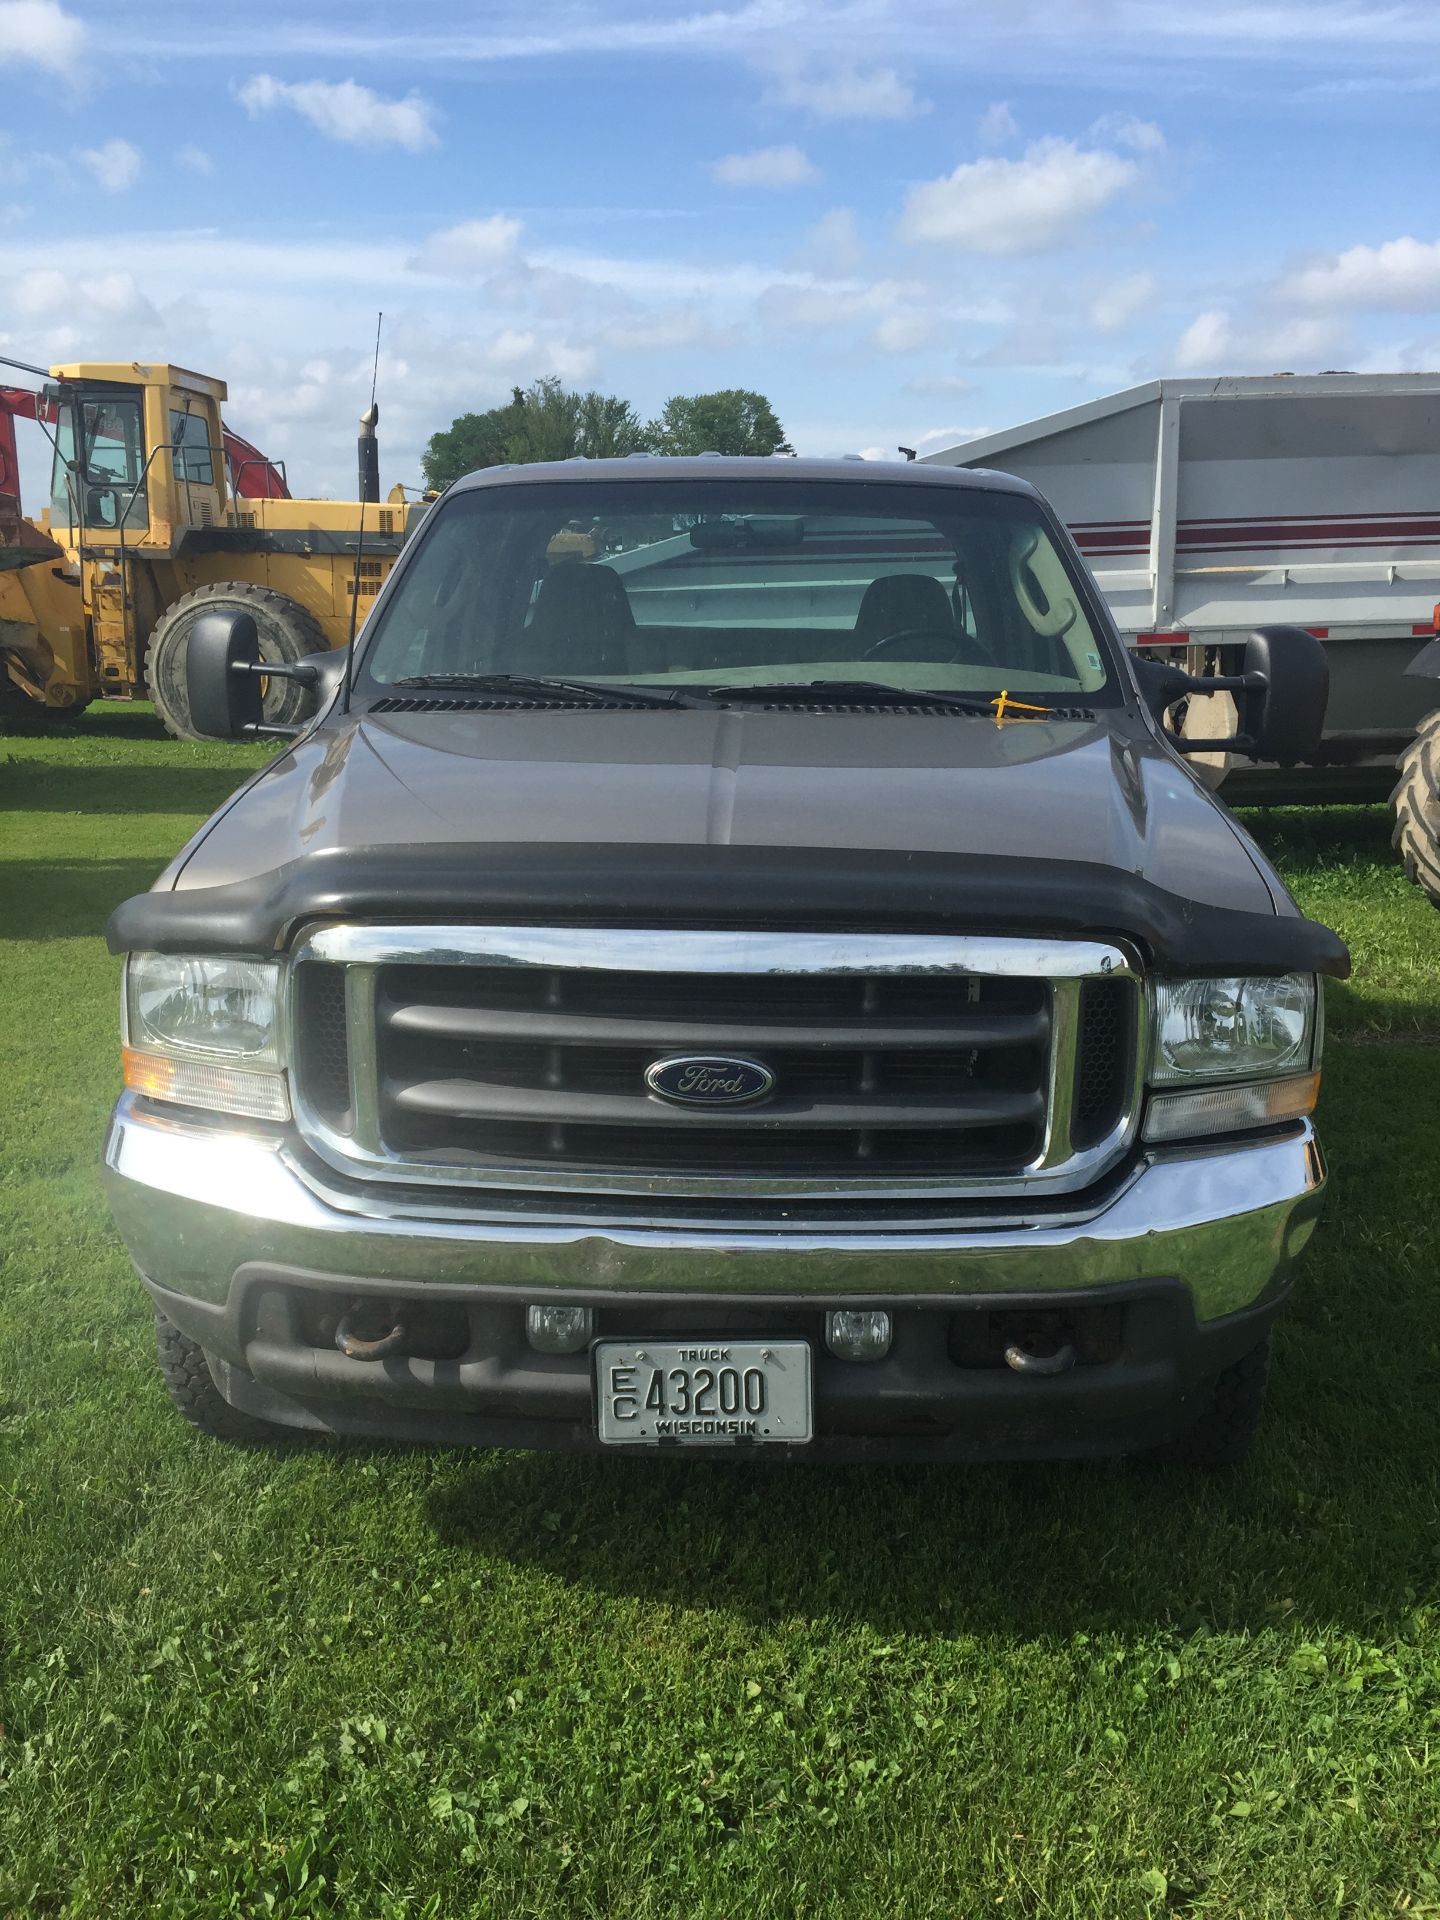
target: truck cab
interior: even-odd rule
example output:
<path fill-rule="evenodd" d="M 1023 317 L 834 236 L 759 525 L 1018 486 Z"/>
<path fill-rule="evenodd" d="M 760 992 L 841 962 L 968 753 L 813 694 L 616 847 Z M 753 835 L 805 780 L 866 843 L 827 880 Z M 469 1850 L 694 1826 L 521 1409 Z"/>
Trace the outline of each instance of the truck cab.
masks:
<path fill-rule="evenodd" d="M 338 672 L 300 661 L 320 710 L 109 925 L 125 964 L 123 1091 L 104 1152 L 112 1209 L 158 1315 L 161 1365 L 178 1406 L 208 1433 L 240 1439 L 319 1431 L 449 1443 L 872 1459 L 989 1459 L 1165 1450 L 1214 1465 L 1241 1457 L 1260 1419 L 1271 1330 L 1318 1214 L 1326 1171 L 1313 1123 L 1322 1037 L 1321 981 L 1349 967 L 1339 939 L 1302 915 L 1257 847 L 1196 777 L 1162 722 L 1186 676 L 1130 657 L 1067 532 L 1032 486 L 1004 475 L 824 462 L 646 458 L 492 470 L 461 481 L 431 509 Z M 1325 671 L 1312 636 L 1282 627 L 1253 634 L 1233 691 L 1256 754 L 1300 753 L 1320 731 Z M 257 637 L 245 614 L 212 614 L 190 632 L 185 661 L 196 725 L 221 738 L 261 726 Z"/>

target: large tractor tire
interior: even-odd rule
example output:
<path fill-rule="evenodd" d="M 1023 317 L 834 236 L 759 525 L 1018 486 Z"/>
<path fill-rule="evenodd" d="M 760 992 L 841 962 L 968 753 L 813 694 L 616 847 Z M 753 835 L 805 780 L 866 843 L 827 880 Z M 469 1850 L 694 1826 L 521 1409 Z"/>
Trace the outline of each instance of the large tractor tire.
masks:
<path fill-rule="evenodd" d="M 326 650 L 328 644 L 316 618 L 290 598 L 274 589 L 244 582 L 216 583 L 186 594 L 172 604 L 157 623 L 150 637 L 145 670 L 147 687 L 161 721 L 173 738 L 189 740 L 203 739 L 191 723 L 186 672 L 187 637 L 199 614 L 211 611 L 249 613 L 255 620 L 262 659 L 288 663 Z M 263 709 L 267 725 L 299 725 L 315 710 L 315 691 L 290 680 L 273 678 L 266 681 Z"/>
<path fill-rule="evenodd" d="M 1422 718 L 1414 740 L 1399 759 L 1401 777 L 1391 796 L 1396 815 L 1393 843 L 1401 853 L 1408 878 L 1423 889 L 1436 907 L 1440 909 L 1440 708 Z"/>

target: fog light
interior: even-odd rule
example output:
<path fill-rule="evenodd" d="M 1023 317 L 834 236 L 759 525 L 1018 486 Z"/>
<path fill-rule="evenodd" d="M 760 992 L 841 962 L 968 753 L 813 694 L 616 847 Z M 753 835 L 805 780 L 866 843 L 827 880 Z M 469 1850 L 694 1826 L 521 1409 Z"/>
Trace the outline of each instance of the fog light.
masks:
<path fill-rule="evenodd" d="M 533 1349 L 544 1353 L 567 1354 L 579 1352 L 588 1345 L 594 1334 L 594 1310 L 584 1306 L 530 1304 L 526 1310 L 526 1330 L 529 1343 Z"/>
<path fill-rule="evenodd" d="M 860 1362 L 878 1361 L 884 1357 L 890 1348 L 892 1336 L 891 1316 L 888 1312 L 876 1310 L 838 1310 L 827 1313 L 825 1331 L 826 1344 L 830 1352 L 839 1359 Z"/>

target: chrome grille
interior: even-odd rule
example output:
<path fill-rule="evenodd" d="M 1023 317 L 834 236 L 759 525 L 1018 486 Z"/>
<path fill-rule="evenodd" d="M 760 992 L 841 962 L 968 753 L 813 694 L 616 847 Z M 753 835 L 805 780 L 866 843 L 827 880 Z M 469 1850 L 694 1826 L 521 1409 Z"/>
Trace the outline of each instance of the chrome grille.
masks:
<path fill-rule="evenodd" d="M 1040 1179 L 1071 1189 L 1123 1144 L 1133 1118 L 1133 1068 L 1140 993 L 1123 952 L 1103 944 L 899 935 L 760 934 L 630 930 L 334 927 L 312 934 L 297 953 L 291 1007 L 298 1116 L 313 1144 L 343 1167 L 390 1179 L 567 1190 L 828 1195 L 1001 1191 Z M 755 1058 L 776 1077 L 771 1097 L 753 1105 L 714 1109 L 670 1105 L 647 1089 L 645 1069 L 674 1053 Z M 345 1007 L 344 1048 L 335 1042 L 333 1008 Z M 335 1063 L 345 1061 L 349 1098 L 340 1101 Z"/>

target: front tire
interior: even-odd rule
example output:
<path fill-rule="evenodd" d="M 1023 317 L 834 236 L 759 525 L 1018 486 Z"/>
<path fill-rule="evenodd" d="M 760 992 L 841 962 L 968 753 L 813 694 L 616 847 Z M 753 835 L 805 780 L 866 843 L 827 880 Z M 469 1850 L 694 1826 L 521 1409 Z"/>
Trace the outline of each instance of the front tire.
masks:
<path fill-rule="evenodd" d="M 1272 1351 L 1272 1338 L 1268 1332 L 1260 1342 L 1222 1372 L 1211 1382 L 1201 1414 L 1189 1430 L 1154 1450 L 1147 1457 L 1161 1464 L 1214 1470 L 1237 1467 L 1250 1455 L 1265 1405 Z"/>
<path fill-rule="evenodd" d="M 257 1418 L 230 1405 L 215 1384 L 204 1349 L 157 1311 L 155 1325 L 158 1362 L 171 1400 L 190 1425 L 203 1434 L 233 1445 L 270 1447 L 294 1445 L 299 1437 L 291 1430 Z"/>
<path fill-rule="evenodd" d="M 273 589 L 244 582 L 227 582 L 196 589 L 175 601 L 156 624 L 149 641 L 145 669 L 146 685 L 161 721 L 173 738 L 196 741 L 204 739 L 191 722 L 186 667 L 187 638 L 199 614 L 211 611 L 249 613 L 256 622 L 261 658 L 287 664 L 327 650 L 327 640 L 316 618 L 291 598 Z M 316 692 L 291 680 L 269 679 L 265 686 L 263 713 L 266 725 L 298 726 L 315 711 Z"/>
<path fill-rule="evenodd" d="M 1440 909 L 1440 708 L 1421 719 L 1415 738 L 1398 760 L 1401 777 L 1390 798 L 1397 816 L 1392 842 L 1401 853 L 1407 877 L 1427 894 L 1433 905 Z"/>

